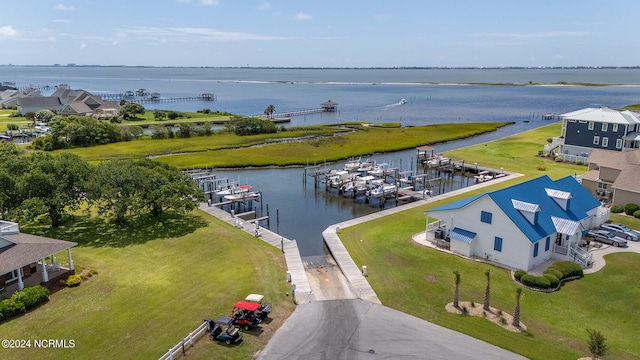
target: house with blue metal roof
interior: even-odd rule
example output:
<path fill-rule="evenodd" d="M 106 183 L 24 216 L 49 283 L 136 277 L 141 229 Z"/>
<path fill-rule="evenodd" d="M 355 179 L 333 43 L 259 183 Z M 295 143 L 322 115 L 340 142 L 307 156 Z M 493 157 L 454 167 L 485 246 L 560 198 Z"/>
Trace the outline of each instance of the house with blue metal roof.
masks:
<path fill-rule="evenodd" d="M 591 261 L 590 255 L 579 246 L 583 235 L 589 229 L 597 227 L 609 219 L 609 209 L 605 207 L 572 176 L 554 180 L 545 175 L 507 188 L 474 196 L 430 210 L 424 211 L 427 218 L 427 238 L 439 243 L 448 242 L 452 252 L 470 258 L 480 258 L 504 267 L 515 269 L 530 270 L 548 260 L 572 260 L 587 268 Z"/>

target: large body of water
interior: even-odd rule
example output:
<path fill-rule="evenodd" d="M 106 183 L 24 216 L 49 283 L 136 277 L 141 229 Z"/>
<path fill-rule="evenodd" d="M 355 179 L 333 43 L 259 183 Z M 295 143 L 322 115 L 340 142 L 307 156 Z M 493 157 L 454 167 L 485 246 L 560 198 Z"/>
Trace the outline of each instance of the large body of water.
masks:
<path fill-rule="evenodd" d="M 197 102 L 145 104 L 147 108 L 193 111 L 205 108 L 246 115 L 262 114 L 267 105 L 274 105 L 277 112 L 316 108 L 324 101 L 331 100 L 339 104 L 337 112 L 293 117 L 290 126 L 353 121 L 382 122 L 399 121 L 404 127 L 437 123 L 493 121 L 514 121 L 515 124 L 476 138 L 435 146 L 439 152 L 492 140 L 548 124 L 540 118 L 543 113 L 560 114 L 591 106 L 622 107 L 640 102 L 640 69 L 229 69 L 205 68 L 40 67 L 0 66 L 0 81 L 16 82 L 16 86 L 68 84 L 72 89 L 83 89 L 97 93 L 120 93 L 141 88 L 160 93 L 162 97 L 179 97 L 194 96 L 204 93 L 213 93 L 218 97 L 216 102 Z M 283 236 L 297 240 L 302 256 L 322 255 L 324 250 L 321 233 L 328 225 L 379 210 L 377 206 L 340 197 L 333 193 L 315 189 L 311 180 L 303 183 L 303 169 L 221 170 L 219 176 L 246 181 L 264 193 L 263 210 L 269 204 L 272 231 L 279 230 Z M 415 163 L 415 150 L 372 156 L 372 160 L 389 163 L 406 171 Z M 561 82 L 579 83 L 616 84 L 609 86 L 567 86 L 553 85 Z M 470 84 L 513 84 L 505 86 L 471 85 Z M 521 86 L 532 82 L 546 86 Z M 276 230 L 276 209 L 280 222 Z M 407 99 L 406 105 L 399 104 L 400 99 Z M 333 164 L 332 168 L 338 169 L 341 164 Z"/>

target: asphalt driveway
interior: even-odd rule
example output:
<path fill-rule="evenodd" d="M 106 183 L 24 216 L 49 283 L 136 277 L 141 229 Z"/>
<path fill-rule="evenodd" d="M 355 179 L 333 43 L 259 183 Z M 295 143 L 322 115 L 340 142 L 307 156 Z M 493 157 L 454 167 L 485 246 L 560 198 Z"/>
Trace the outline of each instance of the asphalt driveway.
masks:
<path fill-rule="evenodd" d="M 262 360 L 297 359 L 311 360 L 356 359 L 451 359 L 461 360 L 472 359 L 492 360 L 497 359 L 521 360 L 526 358 L 490 344 L 378 304 L 357 299 L 318 301 L 299 305 L 290 317 L 277 332 L 257 358 Z"/>

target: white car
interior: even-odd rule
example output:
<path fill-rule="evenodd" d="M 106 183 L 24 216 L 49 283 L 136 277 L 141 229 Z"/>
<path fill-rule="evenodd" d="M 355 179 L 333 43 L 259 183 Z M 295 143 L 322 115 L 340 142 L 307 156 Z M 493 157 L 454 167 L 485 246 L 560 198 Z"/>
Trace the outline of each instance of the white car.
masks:
<path fill-rule="evenodd" d="M 38 123 L 34 128 L 35 131 L 41 133 L 48 133 L 50 132 L 50 128 L 48 127 L 46 123 Z"/>
<path fill-rule="evenodd" d="M 640 232 L 633 230 L 622 224 L 603 224 L 599 229 L 605 230 L 615 235 L 626 239 L 627 240 L 636 241 L 640 241 Z"/>

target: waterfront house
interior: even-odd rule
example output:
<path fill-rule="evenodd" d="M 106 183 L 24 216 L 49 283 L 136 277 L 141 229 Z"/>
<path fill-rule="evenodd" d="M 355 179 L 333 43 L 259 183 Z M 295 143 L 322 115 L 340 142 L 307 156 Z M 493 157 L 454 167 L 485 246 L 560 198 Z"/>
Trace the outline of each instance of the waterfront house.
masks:
<path fill-rule="evenodd" d="M 578 160 L 585 161 L 594 149 L 600 149 L 618 151 L 640 148 L 640 114 L 626 110 L 622 111 L 615 110 L 605 107 L 598 108 L 587 108 L 567 113 L 561 115 L 562 125 L 560 137 L 554 138 L 549 150 L 556 150 L 559 156 L 567 160 L 574 161 Z"/>
<path fill-rule="evenodd" d="M 597 149 L 592 152 L 587 161 L 588 165 L 588 171 L 581 176 L 582 185 L 599 199 L 608 203 L 617 204 L 623 206 L 629 203 L 640 204 L 640 149 L 627 150 L 622 152 Z"/>
<path fill-rule="evenodd" d="M 119 115 L 119 103 L 114 101 L 105 101 L 99 96 L 91 94 L 83 90 L 72 90 L 60 85 L 51 96 L 39 96 L 19 97 L 16 104 L 19 113 L 23 115 L 29 112 L 36 112 L 40 110 L 51 110 L 58 114 L 65 116 L 75 115 L 80 116 L 90 116 L 101 119 Z"/>
<path fill-rule="evenodd" d="M 41 284 L 55 283 L 58 279 L 65 278 L 69 275 L 74 273 L 74 267 L 71 250 L 77 243 L 21 233 L 17 223 L 0 220 L 0 299 L 4 296 L 10 296 L 15 291 L 21 290 L 26 286 Z M 56 254 L 66 250 L 69 263 L 64 266 L 57 262 Z"/>
<path fill-rule="evenodd" d="M 591 263 L 590 255 L 580 247 L 582 236 L 589 229 L 600 225 L 609 219 L 609 211 L 574 178 L 570 176 L 555 181 L 546 176 L 542 176 L 507 188 L 478 195 L 433 209 L 425 211 L 427 219 L 427 239 L 435 242 L 440 245 L 448 243 L 452 252 L 470 258 L 479 258 L 503 267 L 528 271 L 549 260 L 572 260 L 586 267 Z M 443 241 L 435 234 L 442 234 Z"/>

